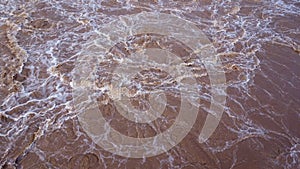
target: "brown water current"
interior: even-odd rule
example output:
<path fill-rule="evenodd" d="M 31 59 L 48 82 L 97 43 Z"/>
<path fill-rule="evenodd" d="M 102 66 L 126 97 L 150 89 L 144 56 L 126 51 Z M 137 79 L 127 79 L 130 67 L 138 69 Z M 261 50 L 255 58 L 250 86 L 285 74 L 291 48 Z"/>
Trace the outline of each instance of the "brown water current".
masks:
<path fill-rule="evenodd" d="M 49 168 L 62 169 L 117 169 L 289 169 L 300 169 L 300 0 L 172 0 L 126 0 L 82 1 L 70 0 L 62 1 L 0 0 L 0 164 L 0 168 L 10 169 L 14 168 L 35 169 Z M 202 46 L 209 43 L 221 64 L 215 67 L 224 71 L 226 93 L 217 93 L 226 99 L 218 126 L 205 142 L 199 138 L 207 116 L 219 116 L 209 110 L 215 99 L 214 86 L 207 64 L 192 47 L 175 38 L 188 36 L 177 32 L 167 36 L 163 34 L 184 27 L 179 24 L 177 29 L 152 33 L 129 34 L 122 39 L 112 39 L 108 43 L 110 47 L 102 53 L 99 45 L 107 34 L 103 33 L 105 27 L 110 34 L 125 33 L 121 28 L 110 27 L 116 20 L 129 25 L 131 20 L 122 19 L 123 16 L 137 16 L 150 13 L 155 16 L 173 16 L 189 23 L 193 23 L 197 29 L 201 30 L 205 39 L 198 38 Z M 104 133 L 101 137 L 93 137 L 86 129 L 86 125 L 80 119 L 85 107 L 76 98 L 80 87 L 91 88 L 89 95 L 83 97 L 96 99 L 97 109 L 110 127 L 103 127 L 103 131 L 113 130 L 131 138 L 147 139 L 168 131 L 177 123 L 178 116 L 192 117 L 193 106 L 198 106 L 197 115 L 183 139 L 177 144 L 170 143 L 171 147 L 160 147 L 160 142 L 144 148 L 150 153 L 156 154 L 155 148 L 165 150 L 157 155 L 131 158 L 133 154 L 121 155 L 102 147 L 108 139 Z M 153 54 L 162 50 L 168 50 L 166 63 L 148 65 L 153 62 L 143 58 L 146 52 Z M 184 82 L 178 82 L 178 77 L 174 76 L 181 67 L 186 67 L 194 75 L 193 79 L 188 79 L 189 75 L 179 77 L 189 82 L 185 84 L 196 84 L 194 89 L 187 87 L 181 92 L 180 87 Z M 127 100 L 125 105 L 118 102 L 120 89 Z M 160 113 L 147 116 L 138 114 L 149 109 Z M 136 69 L 140 70 L 124 79 L 122 73 Z M 111 144 L 114 150 L 123 151 L 123 147 Z M 186 100 L 191 102 L 189 109 L 183 108 Z M 147 19 L 137 17 L 137 24 Z M 82 78 L 86 78 L 85 84 L 77 83 Z M 157 28 L 150 25 L 149 32 Z M 117 67 L 125 63 L 130 63 L 123 67 Z M 115 86 L 122 83 L 122 89 Z M 136 114 L 128 114 L 134 109 Z M 126 31 L 136 29 L 127 27 Z M 157 56 L 158 63 L 163 61 Z M 83 72 L 77 72 L 79 66 Z M 151 109 L 154 102 L 157 106 Z M 161 21 L 160 25 L 168 24 Z M 91 77 L 83 76 L 90 73 Z"/>

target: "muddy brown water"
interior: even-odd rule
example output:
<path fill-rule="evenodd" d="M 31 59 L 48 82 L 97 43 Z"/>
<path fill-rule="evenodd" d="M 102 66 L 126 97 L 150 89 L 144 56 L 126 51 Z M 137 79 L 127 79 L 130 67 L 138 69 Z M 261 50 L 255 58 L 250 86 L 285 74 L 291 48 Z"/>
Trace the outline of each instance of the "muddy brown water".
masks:
<path fill-rule="evenodd" d="M 230 169 L 278 169 L 282 168 L 295 169 L 300 168 L 300 53 L 300 2 L 296 0 L 251 0 L 230 1 L 220 0 L 166 1 L 162 0 L 146 1 L 129 1 L 38 1 L 0 1 L 0 124 L 0 168 L 70 168 L 113 169 L 117 168 L 172 169 L 178 168 L 187 169 Z M 78 120 L 78 111 L 72 105 L 72 80 L 72 72 L 84 44 L 97 37 L 96 31 L 103 25 L 108 24 L 123 15 L 136 14 L 142 11 L 171 14 L 194 23 L 208 38 L 212 43 L 218 56 L 221 60 L 226 77 L 227 93 L 225 110 L 218 127 L 206 143 L 199 143 L 198 137 L 207 115 L 211 97 L 209 79 L 203 66 L 196 56 L 190 55 L 191 50 L 183 44 L 171 38 L 154 35 L 138 35 L 128 38 L 128 41 L 115 44 L 105 62 L 101 62 L 96 72 L 96 86 L 100 88 L 109 83 L 113 75 L 112 70 L 117 63 L 115 58 L 122 58 L 137 50 L 147 48 L 166 48 L 184 59 L 195 70 L 194 74 L 203 75 L 196 79 L 199 86 L 201 104 L 196 121 L 188 135 L 177 145 L 165 153 L 152 157 L 135 159 L 122 157 L 108 152 L 93 142 L 83 129 Z M 178 114 L 180 99 L 174 80 L 168 73 L 158 69 L 146 69 L 130 80 L 130 92 L 135 94 L 138 90 L 153 91 L 160 87 L 166 91 L 167 106 L 161 117 L 154 121 L 152 125 L 135 123 L 121 116 L 113 105 L 113 101 L 107 94 L 94 90 L 99 103 L 105 99 L 108 103 L 99 107 L 105 118 L 114 129 L 125 135 L 138 138 L 151 137 L 170 128 Z M 131 97 L 131 104 L 139 110 L 147 109 L 149 94 Z"/>

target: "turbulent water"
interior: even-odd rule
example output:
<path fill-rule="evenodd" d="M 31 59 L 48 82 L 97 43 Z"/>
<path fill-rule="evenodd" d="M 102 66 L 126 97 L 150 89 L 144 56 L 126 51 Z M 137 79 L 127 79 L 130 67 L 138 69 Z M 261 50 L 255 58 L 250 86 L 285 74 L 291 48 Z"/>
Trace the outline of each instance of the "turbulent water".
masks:
<path fill-rule="evenodd" d="M 147 168 L 198 169 L 202 168 L 239 169 L 274 169 L 284 168 L 291 169 L 300 168 L 300 29 L 300 0 L 209 0 L 167 1 L 163 0 L 89 1 L 13 1 L 1 0 L 0 5 L 0 127 L 0 168 L 106 168 L 110 169 L 121 168 Z M 93 141 L 83 129 L 78 119 L 79 111 L 73 103 L 74 79 L 73 71 L 81 55 L 79 55 L 91 41 L 99 37 L 99 30 L 105 25 L 117 20 L 121 16 L 137 14 L 143 12 L 162 13 L 172 15 L 194 23 L 209 39 L 222 63 L 222 68 L 225 72 L 227 91 L 225 109 L 218 127 L 206 142 L 200 144 L 198 137 L 206 117 L 212 96 L 208 75 L 200 60 L 194 59 L 185 64 L 194 65 L 198 85 L 201 103 L 196 122 L 187 136 L 177 145 L 168 151 L 157 156 L 145 158 L 126 158 L 107 151 Z M 98 107 L 103 110 L 103 115 L 110 125 L 121 133 L 133 137 L 151 137 L 169 127 L 178 114 L 179 96 L 171 77 L 164 71 L 153 69 L 144 70 L 130 81 L 133 85 L 128 88 L 133 92 L 155 90 L 159 83 L 167 92 L 166 98 L 168 105 L 164 118 L 159 119 L 153 129 L 147 125 L 137 124 L 125 119 L 110 104 L 109 94 L 102 91 L 113 76 L 110 72 L 119 59 L 126 56 L 128 52 L 153 47 L 169 48 L 175 54 L 183 56 L 190 51 L 185 45 L 169 37 L 165 37 L 155 34 L 128 36 L 127 41 L 116 44 L 98 65 L 95 75 L 95 94 L 99 103 L 105 101 L 110 107 Z M 130 102 L 141 110 L 147 107 L 147 96 L 134 96 Z"/>

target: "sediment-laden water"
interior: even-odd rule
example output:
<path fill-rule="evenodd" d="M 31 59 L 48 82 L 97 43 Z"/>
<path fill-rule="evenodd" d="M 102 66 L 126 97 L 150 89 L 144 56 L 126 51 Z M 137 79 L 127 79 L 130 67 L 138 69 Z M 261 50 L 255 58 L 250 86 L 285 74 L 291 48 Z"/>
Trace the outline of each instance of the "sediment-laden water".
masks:
<path fill-rule="evenodd" d="M 300 55 L 300 0 L 241 0 L 237 1 L 219 0 L 164 1 L 160 0 L 146 1 L 129 0 L 125 1 L 9 1 L 0 1 L 0 127 L 0 168 L 95 168 L 104 169 L 127 168 L 198 169 L 203 168 L 212 169 L 216 168 L 249 169 L 284 168 L 293 169 L 300 168 Z M 88 50 L 97 59 L 88 61 L 97 65 L 93 72 L 93 95 L 99 103 L 99 109 L 107 122 L 116 130 L 125 135 L 135 138 L 143 138 L 152 137 L 167 130 L 174 122 L 180 109 L 182 95 L 179 91 L 177 82 L 170 72 L 157 68 L 141 67 L 145 69 L 125 81 L 126 95 L 130 97 L 132 106 L 141 111 L 150 107 L 151 91 L 164 91 L 165 95 L 157 98 L 167 102 L 161 117 L 150 124 L 136 123 L 125 118 L 113 102 L 115 88 L 109 84 L 120 74 L 113 72 L 117 65 L 122 64 L 121 60 L 134 53 L 149 48 L 167 49 L 184 61 L 183 65 L 189 67 L 195 76 L 199 93 L 199 109 L 196 121 L 191 130 L 181 142 L 166 152 L 153 157 L 141 158 L 128 158 L 111 153 L 94 142 L 83 128 L 77 117 L 81 112 L 74 103 L 74 89 L 76 88 L 74 72 L 79 60 L 84 58 L 80 53 Z M 172 15 L 195 24 L 212 43 L 216 56 L 220 59 L 226 78 L 226 102 L 220 123 L 210 138 L 204 143 L 199 143 L 199 136 L 212 101 L 211 82 L 206 68 L 201 61 L 201 57 L 197 57 L 188 46 L 176 39 L 158 34 L 139 34 L 131 36 L 113 45 L 105 55 L 99 54 L 97 48 L 87 48 L 88 44 L 99 38 L 99 30 L 124 16 L 137 14 L 142 12 L 161 13 Z M 144 60 L 132 60 L 134 66 Z"/>

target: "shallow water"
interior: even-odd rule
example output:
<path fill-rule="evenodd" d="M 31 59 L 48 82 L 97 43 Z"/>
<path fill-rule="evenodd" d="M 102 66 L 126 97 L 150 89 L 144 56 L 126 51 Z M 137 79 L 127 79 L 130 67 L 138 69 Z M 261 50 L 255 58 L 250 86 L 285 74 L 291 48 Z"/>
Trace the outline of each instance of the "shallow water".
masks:
<path fill-rule="evenodd" d="M 300 1 L 294 0 L 261 1 L 257 0 L 228 1 L 224 0 L 176 1 L 129 1 L 67 1 L 63 2 L 51 1 L 39 2 L 0 1 L 0 63 L 1 67 L 0 92 L 0 142 L 1 168 L 164 168 L 232 168 L 236 169 L 255 168 L 288 168 L 292 169 L 300 167 L 300 133 L 299 129 L 300 115 L 300 70 L 300 33 L 299 29 L 300 17 Z M 191 54 L 185 63 L 192 66 L 195 72 L 200 96 L 200 107 L 196 121 L 188 135 L 177 145 L 165 153 L 152 157 L 135 159 L 115 155 L 105 150 L 94 142 L 83 129 L 78 119 L 79 110 L 73 105 L 74 77 L 73 71 L 81 56 L 80 54 L 92 40 L 99 38 L 99 29 L 124 15 L 141 13 L 142 11 L 147 12 L 171 14 L 195 24 L 211 42 L 222 63 L 222 68 L 225 72 L 227 90 L 225 110 L 218 127 L 206 142 L 199 143 L 198 137 L 207 115 L 212 95 L 209 77 L 203 63 Z M 166 91 L 167 109 L 163 112 L 164 118 L 160 118 L 152 125 L 138 124 L 128 120 L 115 111 L 111 98 L 113 90 L 105 88 L 114 75 L 111 69 L 130 53 L 153 47 L 167 48 L 175 54 L 183 58 L 191 51 L 185 45 L 171 38 L 165 38 L 155 34 L 148 35 L 135 35 L 114 46 L 107 55 L 99 57 L 95 73 L 95 85 L 93 91 L 105 118 L 114 129 L 127 136 L 143 138 L 153 136 L 164 131 L 172 125 L 179 111 L 180 97 L 174 78 L 165 71 L 147 69 L 128 82 L 132 98 L 131 103 L 140 110 L 149 107 L 147 91 L 157 90 L 157 86 Z M 140 91 L 145 91 L 145 95 L 135 96 Z M 90 48 L 90 52 L 98 52 L 97 48 Z"/>

